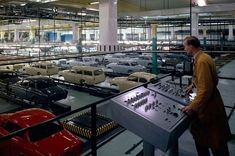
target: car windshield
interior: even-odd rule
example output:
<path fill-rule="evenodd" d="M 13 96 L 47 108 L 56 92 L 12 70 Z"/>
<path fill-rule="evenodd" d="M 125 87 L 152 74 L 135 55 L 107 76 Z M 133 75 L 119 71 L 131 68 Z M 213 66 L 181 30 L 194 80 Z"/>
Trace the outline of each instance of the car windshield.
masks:
<path fill-rule="evenodd" d="M 137 82 L 138 80 L 139 79 L 135 76 L 129 76 L 128 79 L 128 81 L 133 81 Z"/>
<path fill-rule="evenodd" d="M 55 82 L 54 81 L 49 79 L 44 79 L 46 80 L 41 80 L 37 82 L 37 87 L 38 89 L 42 89 L 51 87 L 56 86 Z"/>
<path fill-rule="evenodd" d="M 47 69 L 51 69 L 54 68 L 53 64 L 47 64 Z M 46 66 L 45 66 L 46 67 Z M 46 69 L 46 68 L 45 68 Z"/>
<path fill-rule="evenodd" d="M 48 137 L 63 130 L 63 128 L 59 123 L 55 123 L 51 122 L 51 123 L 44 124 L 36 127 L 29 130 L 29 138 L 32 142 L 36 142 L 40 140 Z"/>
<path fill-rule="evenodd" d="M 0 72 L 0 77 L 2 80 L 5 79 L 10 78 L 17 77 L 17 74 L 14 72 L 2 72 L 1 74 Z"/>
<path fill-rule="evenodd" d="M 103 70 L 95 70 L 94 73 L 95 77 L 97 75 L 102 75 L 103 74 Z"/>
<path fill-rule="evenodd" d="M 137 66 L 139 64 L 136 62 L 131 62 L 132 67 L 133 66 Z"/>

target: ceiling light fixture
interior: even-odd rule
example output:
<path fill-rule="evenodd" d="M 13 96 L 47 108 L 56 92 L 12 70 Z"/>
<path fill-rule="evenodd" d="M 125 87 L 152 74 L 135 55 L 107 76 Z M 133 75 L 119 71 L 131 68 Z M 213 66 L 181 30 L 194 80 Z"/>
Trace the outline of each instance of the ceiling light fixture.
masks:
<path fill-rule="evenodd" d="M 46 3 L 57 1 L 59 0 L 29 0 L 33 2 Z"/>
<path fill-rule="evenodd" d="M 206 5 L 206 0 L 197 0 L 197 5 L 200 6 L 206 6 L 207 4 Z"/>
<path fill-rule="evenodd" d="M 98 9 L 92 8 L 86 8 L 86 10 L 95 11 L 100 11 Z"/>
<path fill-rule="evenodd" d="M 94 5 L 99 4 L 99 1 L 97 1 L 89 3 L 90 5 Z"/>

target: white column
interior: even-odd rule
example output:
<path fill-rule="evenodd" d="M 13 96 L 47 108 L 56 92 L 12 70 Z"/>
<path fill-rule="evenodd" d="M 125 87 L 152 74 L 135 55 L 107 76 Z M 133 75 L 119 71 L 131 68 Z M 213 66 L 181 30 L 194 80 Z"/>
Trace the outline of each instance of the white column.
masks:
<path fill-rule="evenodd" d="M 77 43 L 78 39 L 78 23 L 74 23 L 72 27 L 73 34 L 73 38 L 72 42 L 75 43 Z"/>
<path fill-rule="evenodd" d="M 207 36 L 207 28 L 205 27 L 203 27 L 203 38 L 206 38 Z"/>
<path fill-rule="evenodd" d="M 171 38 L 169 39 L 173 40 L 176 40 L 176 37 L 175 32 L 172 26 L 170 30 L 171 32 Z"/>
<path fill-rule="evenodd" d="M 11 37 L 11 33 L 12 32 L 8 31 L 8 43 L 10 41 Z"/>
<path fill-rule="evenodd" d="M 82 27 L 78 27 L 77 31 L 78 29 L 78 39 L 79 41 L 82 37 Z"/>
<path fill-rule="evenodd" d="M 157 24 L 151 24 L 151 39 L 154 38 L 158 37 L 157 36 Z"/>
<path fill-rule="evenodd" d="M 198 37 L 198 19 L 199 21 L 198 13 L 192 13 L 192 17 L 191 21 L 192 25 L 192 36 L 194 36 Z"/>
<path fill-rule="evenodd" d="M 5 31 L 2 31 L 0 34 L 0 39 L 2 40 L 6 39 L 4 38 L 5 34 Z"/>
<path fill-rule="evenodd" d="M 99 40 L 99 31 L 97 30 L 95 30 L 95 39 L 96 41 Z"/>
<path fill-rule="evenodd" d="M 230 41 L 234 40 L 233 27 L 233 25 L 229 25 L 229 29 L 228 40 Z"/>
<path fill-rule="evenodd" d="M 19 41 L 19 30 L 17 29 L 15 29 L 14 34 L 14 41 L 17 42 Z"/>
<path fill-rule="evenodd" d="M 117 0 L 100 0 L 99 7 L 99 21 L 100 39 L 100 44 L 98 50 L 101 51 L 107 51 L 105 52 L 112 51 L 118 51 L 119 49 L 118 43 L 117 40 Z"/>
<path fill-rule="evenodd" d="M 151 40 L 151 28 L 147 28 L 147 32 L 145 33 L 147 33 L 146 38 L 147 40 Z"/>
<path fill-rule="evenodd" d="M 35 29 L 31 27 L 30 29 L 29 36 L 30 41 L 34 40 L 35 38 Z"/>
<path fill-rule="evenodd" d="M 61 42 L 61 32 L 59 31 L 55 32 L 57 33 L 56 41 L 59 42 Z"/>

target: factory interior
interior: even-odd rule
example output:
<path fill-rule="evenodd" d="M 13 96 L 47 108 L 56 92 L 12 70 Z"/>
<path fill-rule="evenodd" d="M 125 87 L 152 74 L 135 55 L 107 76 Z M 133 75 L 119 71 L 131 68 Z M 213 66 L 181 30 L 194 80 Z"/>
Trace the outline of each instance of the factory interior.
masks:
<path fill-rule="evenodd" d="M 185 39 L 190 36 L 195 36 L 200 44 L 200 50 L 212 58 L 218 78 L 218 84 L 214 87 L 219 89 L 231 134 L 227 141 L 229 156 L 235 156 L 235 54 L 235 0 L 0 0 L 0 156 L 70 156 L 74 155 L 80 156 L 197 156 L 198 152 L 192 130 L 195 119 L 192 115 L 183 111 L 198 99 L 199 88 L 195 87 L 190 93 L 185 89 L 199 77 L 195 76 L 195 63 L 196 55 L 190 56 L 185 45 Z M 212 110 L 207 110 L 209 114 L 218 115 Z M 208 155 L 215 155 L 211 148 Z M 223 119 L 218 118 L 218 123 Z M 206 73 L 210 77 L 210 73 Z"/>

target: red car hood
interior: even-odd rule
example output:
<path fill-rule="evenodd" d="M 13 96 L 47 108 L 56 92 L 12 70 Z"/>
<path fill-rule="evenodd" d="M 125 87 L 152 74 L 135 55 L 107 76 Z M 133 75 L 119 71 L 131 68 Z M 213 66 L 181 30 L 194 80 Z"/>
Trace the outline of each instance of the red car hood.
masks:
<path fill-rule="evenodd" d="M 61 131 L 52 135 L 51 136 L 44 139 L 38 141 L 34 143 L 37 147 L 40 152 L 46 155 L 52 155 L 50 156 L 59 155 L 80 155 L 83 149 L 83 143 L 71 133 L 65 130 Z"/>

